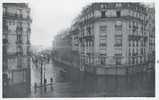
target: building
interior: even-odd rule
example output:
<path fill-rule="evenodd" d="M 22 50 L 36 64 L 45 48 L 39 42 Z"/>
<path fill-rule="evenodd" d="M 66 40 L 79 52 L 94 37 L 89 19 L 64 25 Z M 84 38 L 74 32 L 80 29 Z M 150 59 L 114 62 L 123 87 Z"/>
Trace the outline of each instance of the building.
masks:
<path fill-rule="evenodd" d="M 154 13 L 151 13 L 151 17 L 148 13 L 152 12 L 149 7 L 143 4 L 139 3 L 93 3 L 85 7 L 78 18 L 72 35 L 74 44 L 72 48 L 76 48 L 80 55 L 80 62 L 81 64 L 80 69 L 98 74 L 120 74 L 122 75 L 135 72 L 140 72 L 146 69 L 146 67 L 149 61 L 148 55 L 155 51 L 154 35 L 155 33 L 154 26 L 155 28 L 154 19 Z M 148 28 L 148 22 L 151 27 L 151 30 Z M 151 39 L 153 39 L 152 41 L 153 43 L 150 42 Z M 74 42 L 78 40 L 77 44 Z M 153 20 L 149 20 L 150 17 Z M 152 38 L 149 38 L 152 34 Z M 78 45 L 78 49 L 77 48 Z"/>
<path fill-rule="evenodd" d="M 29 57 L 30 41 L 31 27 L 30 25 L 32 21 L 30 17 L 30 9 L 28 6 L 28 4 L 22 3 L 3 3 L 3 97 L 24 97 L 30 93 L 30 83 L 31 85 L 30 78 L 30 55 Z"/>
<path fill-rule="evenodd" d="M 60 49 L 64 49 L 65 48 L 70 49 L 71 47 L 71 38 L 69 33 L 69 29 L 65 30 L 56 35 L 53 40 L 53 47 L 52 45 L 53 49 L 57 50 Z"/>
<path fill-rule="evenodd" d="M 77 68 L 79 67 L 74 65 L 77 65 L 81 64 L 80 63 L 80 57 L 78 51 L 79 46 L 78 45 L 78 34 L 75 33 L 77 32 L 73 30 L 77 28 L 73 27 L 72 27 L 70 28 L 65 30 L 61 32 L 54 37 L 53 44 L 53 50 L 52 55 L 53 53 L 53 59 L 56 60 L 63 62 L 66 62 L 72 65 L 73 65 L 75 66 L 73 67 Z M 76 35 L 75 37 L 73 36 Z M 74 23 L 73 25 L 75 25 Z"/>
<path fill-rule="evenodd" d="M 53 47 L 52 45 L 53 49 L 53 53 L 54 55 L 53 56 L 57 58 L 64 59 L 62 58 L 66 59 L 67 59 L 67 58 L 71 51 L 71 46 L 72 48 L 71 43 L 71 39 L 72 41 L 70 34 L 69 33 L 69 29 L 67 29 L 61 32 L 55 36 L 53 42 Z"/>
<path fill-rule="evenodd" d="M 76 19 L 73 24 L 70 30 L 70 34 L 72 38 L 72 51 L 74 51 L 78 52 L 79 48 L 79 34 L 80 30 L 79 32 L 79 27 L 78 20 L 80 20 L 76 18 Z"/>
<path fill-rule="evenodd" d="M 149 46 L 148 44 L 149 48 L 148 46 L 149 50 L 148 57 L 149 58 L 149 62 L 153 62 L 151 63 L 155 64 L 155 9 L 153 8 L 149 9 L 148 8 L 148 13 L 149 13 L 147 17 L 148 22 L 146 27 L 149 37 L 148 35 Z"/>

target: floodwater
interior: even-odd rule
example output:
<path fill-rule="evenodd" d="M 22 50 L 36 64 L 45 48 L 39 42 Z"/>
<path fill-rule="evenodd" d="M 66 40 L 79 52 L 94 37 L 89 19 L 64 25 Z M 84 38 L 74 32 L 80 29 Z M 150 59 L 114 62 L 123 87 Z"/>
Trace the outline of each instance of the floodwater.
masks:
<path fill-rule="evenodd" d="M 54 81 L 53 83 L 54 85 L 53 86 L 54 90 L 53 91 L 49 91 L 49 86 L 47 92 L 41 95 L 34 95 L 34 97 L 154 97 L 155 95 L 155 75 L 152 71 L 144 73 L 139 73 L 134 75 L 120 76 L 115 76 L 117 75 L 111 76 L 113 75 L 107 76 L 109 75 L 99 76 L 87 73 L 81 72 L 74 68 L 69 66 L 66 66 L 62 64 L 55 62 L 50 62 L 49 64 L 44 67 L 46 67 L 45 78 L 49 80 L 52 76 Z M 35 78 L 33 84 L 35 81 L 36 78 L 37 82 L 39 82 L 40 78 L 40 74 L 35 74 L 38 73 L 41 71 L 34 70 L 38 72 L 32 72 L 34 73 L 32 77 L 37 77 Z M 64 71 L 64 73 L 61 73 L 61 71 Z"/>

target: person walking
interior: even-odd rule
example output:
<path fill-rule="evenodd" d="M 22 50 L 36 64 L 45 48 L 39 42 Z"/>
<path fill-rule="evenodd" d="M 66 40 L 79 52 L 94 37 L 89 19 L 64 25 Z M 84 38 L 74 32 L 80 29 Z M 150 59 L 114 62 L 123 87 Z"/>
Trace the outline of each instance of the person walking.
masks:
<path fill-rule="evenodd" d="M 51 85 L 50 83 L 51 88 L 50 86 L 52 92 L 53 90 L 53 78 L 51 76 L 50 81 Z"/>

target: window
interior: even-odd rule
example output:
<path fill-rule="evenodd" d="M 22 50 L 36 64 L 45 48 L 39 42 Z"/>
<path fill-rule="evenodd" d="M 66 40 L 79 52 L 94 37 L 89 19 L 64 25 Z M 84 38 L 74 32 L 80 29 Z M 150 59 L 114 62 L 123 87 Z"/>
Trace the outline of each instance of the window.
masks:
<path fill-rule="evenodd" d="M 137 31 L 138 27 L 134 25 L 133 26 L 133 30 L 132 28 L 133 33 Z"/>
<path fill-rule="evenodd" d="M 121 65 L 121 58 L 116 58 L 116 65 Z"/>
<path fill-rule="evenodd" d="M 103 9 L 106 7 L 102 4 L 101 7 Z"/>
<path fill-rule="evenodd" d="M 122 25 L 115 25 L 115 31 L 117 32 L 122 31 Z"/>
<path fill-rule="evenodd" d="M 135 64 L 135 58 L 133 56 L 132 60 L 132 64 Z"/>
<path fill-rule="evenodd" d="M 20 40 L 20 35 L 18 33 L 17 37 L 17 41 Z"/>
<path fill-rule="evenodd" d="M 106 43 L 107 37 L 106 32 L 107 34 L 107 26 L 105 25 L 103 25 L 99 27 L 100 35 L 99 34 L 100 44 L 99 42 L 100 49 L 103 49 L 101 50 L 105 49 L 105 48 L 107 44 Z"/>
<path fill-rule="evenodd" d="M 121 15 L 120 11 L 117 11 L 116 13 L 117 17 L 120 17 Z"/>
<path fill-rule="evenodd" d="M 106 50 L 106 48 L 107 44 L 105 43 L 100 43 L 99 46 L 100 50 Z"/>
<path fill-rule="evenodd" d="M 132 50 L 132 56 L 134 56 L 134 47 Z"/>
<path fill-rule="evenodd" d="M 22 18 L 23 17 L 21 8 L 19 11 L 19 16 Z"/>
<path fill-rule="evenodd" d="M 129 58 L 129 62 L 127 63 L 131 64 L 131 58 Z"/>
<path fill-rule="evenodd" d="M 15 25 L 16 21 L 13 20 L 13 25 Z"/>
<path fill-rule="evenodd" d="M 141 46 L 144 46 L 144 41 L 141 41 Z"/>
<path fill-rule="evenodd" d="M 84 35 L 84 28 L 82 28 L 81 32 L 82 34 L 82 38 Z"/>
<path fill-rule="evenodd" d="M 91 34 L 91 28 L 89 27 L 87 27 L 87 34 L 91 35 L 89 34 Z"/>
<path fill-rule="evenodd" d="M 100 43 L 101 48 L 102 47 L 105 47 L 106 45 L 106 43 Z"/>
<path fill-rule="evenodd" d="M 17 34 L 17 42 L 20 43 L 22 42 L 22 35 L 21 34 Z"/>
<path fill-rule="evenodd" d="M 146 52 L 145 47 L 144 49 L 144 55 Z"/>
<path fill-rule="evenodd" d="M 11 19 L 9 22 L 9 25 L 13 24 L 12 23 Z"/>
<path fill-rule="evenodd" d="M 143 46 L 146 46 L 146 42 L 143 42 Z"/>
<path fill-rule="evenodd" d="M 30 27 L 30 23 L 28 21 L 27 26 Z"/>
<path fill-rule="evenodd" d="M 130 30 L 132 26 L 131 25 L 130 23 L 129 26 Z"/>
<path fill-rule="evenodd" d="M 116 3 L 116 7 L 121 7 L 123 5 L 120 3 Z"/>
<path fill-rule="evenodd" d="M 132 44 L 133 42 L 133 48 L 135 46 L 135 42 L 133 40 Z"/>
<path fill-rule="evenodd" d="M 101 36 L 106 35 L 107 31 L 107 27 L 108 26 L 104 25 L 99 27 L 100 29 L 99 28 L 100 34 L 101 35 L 103 35 Z"/>
<path fill-rule="evenodd" d="M 123 54 L 115 54 L 115 57 L 116 61 L 115 59 L 116 65 L 121 65 L 121 61 L 122 57 L 121 59 L 122 55 Z"/>
<path fill-rule="evenodd" d="M 141 48 L 141 55 L 143 55 L 143 48 Z"/>
<path fill-rule="evenodd" d="M 131 41 L 129 41 L 129 47 L 131 47 Z"/>
<path fill-rule="evenodd" d="M 7 13 L 7 8 L 5 7 L 3 7 L 3 15 L 6 15 Z"/>
<path fill-rule="evenodd" d="M 103 65 L 107 64 L 106 63 L 106 56 L 105 58 L 106 54 L 100 54 L 100 61 L 102 62 L 99 62 Z"/>
<path fill-rule="evenodd" d="M 17 49 L 17 54 L 23 54 L 23 48 L 20 46 L 18 46 Z"/>
<path fill-rule="evenodd" d="M 129 56 L 131 56 L 131 51 L 129 47 Z"/>
<path fill-rule="evenodd" d="M 138 42 L 137 40 L 136 45 L 138 48 Z"/>
<path fill-rule="evenodd" d="M 100 43 L 106 43 L 107 41 L 106 37 L 100 37 Z"/>
<path fill-rule="evenodd" d="M 101 11 L 101 16 L 102 18 L 107 17 L 105 15 L 105 11 Z"/>
<path fill-rule="evenodd" d="M 122 46 L 122 35 L 115 35 L 115 46 Z"/>
<path fill-rule="evenodd" d="M 140 63 L 142 63 L 142 57 L 140 57 Z"/>
<path fill-rule="evenodd" d="M 23 23 L 24 22 L 19 22 L 19 26 L 22 27 Z"/>

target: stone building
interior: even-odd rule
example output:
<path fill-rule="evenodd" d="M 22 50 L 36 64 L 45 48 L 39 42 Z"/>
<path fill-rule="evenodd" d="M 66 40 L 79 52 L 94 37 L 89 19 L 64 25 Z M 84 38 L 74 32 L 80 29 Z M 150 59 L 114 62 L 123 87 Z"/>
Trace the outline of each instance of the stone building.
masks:
<path fill-rule="evenodd" d="M 29 94 L 30 90 L 30 54 L 29 56 L 30 43 L 31 25 L 30 25 L 32 21 L 30 17 L 30 9 L 28 6 L 28 4 L 22 3 L 3 3 L 3 97 L 23 97 Z"/>
<path fill-rule="evenodd" d="M 79 48 L 79 34 L 80 30 L 79 32 L 79 27 L 78 20 L 80 20 L 76 18 L 76 19 L 73 24 L 70 30 L 70 34 L 72 38 L 72 51 L 74 51 L 78 52 Z"/>
<path fill-rule="evenodd" d="M 149 53 L 148 54 L 149 62 L 151 62 L 155 64 L 155 9 L 153 8 L 149 9 L 147 9 L 148 13 L 147 20 L 148 21 L 146 27 L 147 31 L 149 36 L 148 37 L 149 44 L 148 45 Z"/>
<path fill-rule="evenodd" d="M 154 26 L 155 28 L 153 21 L 148 19 L 153 16 L 154 16 L 154 13 L 151 13 L 152 16 L 147 17 L 151 11 L 150 8 L 143 4 L 139 3 L 94 3 L 84 8 L 76 22 L 76 28 L 74 28 L 73 33 L 73 41 L 78 41 L 78 45 L 72 45 L 75 47 L 71 48 L 77 48 L 76 46 L 78 46 L 78 50 L 78 51 L 80 55 L 81 69 L 83 69 L 87 71 L 99 74 L 125 74 L 135 72 L 139 72 L 145 70 L 144 66 L 148 64 L 149 61 L 148 56 L 151 52 L 155 50 L 155 48 L 151 46 L 151 47 L 148 45 L 152 44 L 154 47 L 154 31 L 155 33 Z M 153 44 L 149 42 L 151 34 L 152 36 L 153 34 Z M 149 27 L 148 26 L 148 22 L 152 26 L 151 30 L 148 31 Z M 75 37 L 78 36 L 78 38 Z M 149 49 L 151 48 L 152 50 Z"/>
<path fill-rule="evenodd" d="M 54 53 L 53 51 L 54 56 L 53 54 L 53 56 L 57 58 L 64 59 L 62 58 L 69 60 L 70 56 L 69 58 L 67 58 L 69 54 L 70 55 L 72 47 L 71 44 L 71 39 L 72 41 L 70 34 L 69 33 L 69 29 L 67 29 L 63 31 L 58 34 L 54 37 L 53 44 L 52 45 Z"/>

